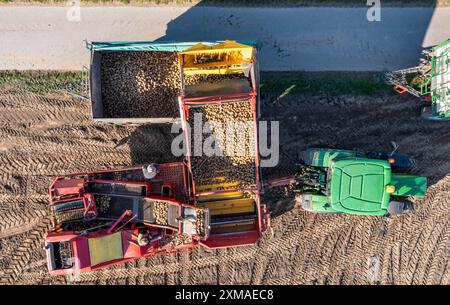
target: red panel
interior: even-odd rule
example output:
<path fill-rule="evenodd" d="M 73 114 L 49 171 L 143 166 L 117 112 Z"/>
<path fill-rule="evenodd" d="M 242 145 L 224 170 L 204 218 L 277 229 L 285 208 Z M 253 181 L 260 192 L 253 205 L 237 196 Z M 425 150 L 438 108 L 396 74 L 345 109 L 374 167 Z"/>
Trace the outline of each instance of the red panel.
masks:
<path fill-rule="evenodd" d="M 65 232 L 58 233 L 54 232 L 49 232 L 45 234 L 44 233 L 44 237 L 45 241 L 50 242 L 56 242 L 67 241 L 73 239 L 77 237 L 77 235 L 75 235 L 73 231 L 69 231 Z"/>
<path fill-rule="evenodd" d="M 394 86 L 393 90 L 400 94 L 402 94 L 408 91 L 408 89 L 400 85 L 395 85 L 397 86 Z"/>
<path fill-rule="evenodd" d="M 72 246 L 73 244 L 74 257 L 77 258 L 76 262 L 76 266 L 80 269 L 90 268 L 90 261 L 89 248 L 88 239 L 85 237 L 79 237 L 73 242 Z"/>
<path fill-rule="evenodd" d="M 122 244 L 124 256 L 125 259 L 132 258 L 139 258 L 143 256 L 141 251 L 141 247 L 139 246 L 137 242 L 137 238 L 138 230 L 130 231 L 126 230 L 121 232 L 122 236 Z"/>
<path fill-rule="evenodd" d="M 76 195 L 80 194 L 80 193 L 84 186 L 84 179 L 64 179 L 60 180 L 57 180 L 53 185 L 53 196 L 59 196 Z"/>
<path fill-rule="evenodd" d="M 184 178 L 184 167 L 183 163 L 168 163 L 166 164 L 160 164 L 159 172 L 157 176 L 153 179 L 151 181 L 152 192 L 157 193 L 161 193 L 161 188 L 163 184 L 170 184 L 172 188 L 172 192 L 177 200 L 185 201 L 185 192 L 186 182 Z"/>

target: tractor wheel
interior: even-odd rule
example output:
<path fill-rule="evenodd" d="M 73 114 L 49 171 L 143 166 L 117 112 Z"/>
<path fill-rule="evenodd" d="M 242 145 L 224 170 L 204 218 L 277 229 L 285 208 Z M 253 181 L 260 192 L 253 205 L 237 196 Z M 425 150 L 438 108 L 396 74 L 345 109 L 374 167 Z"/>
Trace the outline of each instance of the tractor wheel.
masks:
<path fill-rule="evenodd" d="M 388 212 L 388 214 L 391 216 L 396 216 L 402 214 L 403 214 L 412 208 L 412 202 L 408 200 L 394 200 L 389 203 Z"/>

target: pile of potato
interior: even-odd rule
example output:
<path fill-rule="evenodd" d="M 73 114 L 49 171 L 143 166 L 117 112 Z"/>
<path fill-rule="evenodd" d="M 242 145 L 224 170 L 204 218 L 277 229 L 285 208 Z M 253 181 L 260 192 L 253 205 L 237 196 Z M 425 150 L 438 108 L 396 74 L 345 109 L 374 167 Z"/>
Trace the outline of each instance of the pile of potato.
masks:
<path fill-rule="evenodd" d="M 237 165 L 231 162 L 228 157 L 218 157 L 214 156 L 212 157 L 192 157 L 191 161 L 193 173 L 197 186 L 206 185 L 228 183 L 234 183 L 229 188 L 225 188 L 222 190 L 241 188 L 253 188 L 256 184 L 256 167 L 254 163 L 242 164 Z M 235 181 L 238 185 L 234 185 Z"/>
<path fill-rule="evenodd" d="M 178 117 L 179 115 L 177 99 L 181 91 L 181 72 L 177 53 L 173 52 L 166 52 L 129 51 L 125 52 L 112 52 L 103 54 L 101 62 L 101 90 L 105 117 L 116 118 L 145 118 Z"/>
<path fill-rule="evenodd" d="M 256 185 L 255 172 L 255 149 L 256 141 L 255 136 L 254 115 L 249 101 L 240 101 L 242 102 L 210 105 L 190 109 L 189 116 L 189 122 L 194 130 L 194 113 L 202 113 L 203 124 L 208 121 L 213 129 L 212 134 L 205 134 L 199 135 L 194 133 L 191 142 L 191 158 L 193 174 L 197 184 L 202 185 L 214 183 L 214 179 L 221 176 L 224 182 L 239 182 L 241 188 L 252 187 Z M 198 145 L 203 144 L 205 139 L 211 136 L 213 134 L 217 150 L 223 155 L 214 155 L 209 157 L 204 154 L 200 156 L 195 155 L 194 145 Z M 234 123 L 236 128 L 230 129 L 228 123 Z"/>
<path fill-rule="evenodd" d="M 154 201 L 154 208 L 153 210 L 155 218 L 155 223 L 159 225 L 168 225 L 168 206 L 166 202 L 158 201 Z"/>
<path fill-rule="evenodd" d="M 95 202 L 98 213 L 104 213 L 108 211 L 110 207 L 111 197 L 107 196 L 95 196 L 96 202 Z"/>
<path fill-rule="evenodd" d="M 201 209 L 197 209 L 196 212 L 196 231 L 197 235 L 202 236 L 204 235 L 205 226 L 204 221 L 204 211 Z"/>

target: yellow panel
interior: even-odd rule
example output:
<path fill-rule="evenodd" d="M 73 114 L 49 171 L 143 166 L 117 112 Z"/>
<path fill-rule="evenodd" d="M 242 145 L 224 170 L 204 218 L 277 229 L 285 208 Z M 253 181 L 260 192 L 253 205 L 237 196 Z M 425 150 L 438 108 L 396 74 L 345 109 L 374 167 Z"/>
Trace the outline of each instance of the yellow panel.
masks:
<path fill-rule="evenodd" d="M 123 258 L 122 240 L 121 231 L 113 234 L 101 237 L 91 238 L 88 240 L 89 244 L 89 249 L 91 264 L 93 266 L 110 261 L 118 259 Z"/>
<path fill-rule="evenodd" d="M 222 199 L 232 198 L 236 198 L 243 197 L 243 192 L 237 191 L 233 191 L 225 193 L 220 193 L 205 195 L 199 195 L 198 198 L 199 201 L 208 201 Z"/>
<path fill-rule="evenodd" d="M 201 43 L 199 43 L 189 48 L 182 52 L 182 54 L 195 55 L 205 54 L 212 53 L 225 52 L 229 51 L 230 52 L 236 51 L 241 53 L 243 57 L 243 60 L 250 61 L 252 60 L 253 48 L 254 47 L 242 44 L 233 41 L 227 40 L 222 43 L 210 46 L 205 45 Z"/>
<path fill-rule="evenodd" d="M 223 183 L 207 185 L 196 185 L 195 189 L 196 189 L 197 192 L 207 191 L 211 191 L 227 189 L 233 187 L 237 187 L 239 184 L 239 182 L 232 182 L 228 183 Z"/>
<path fill-rule="evenodd" d="M 242 62 L 253 62 L 253 47 L 248 45 L 240 44 L 234 41 L 225 41 L 225 42 L 211 46 L 209 46 L 199 43 L 182 52 L 183 56 L 183 71 L 186 75 L 205 74 L 229 74 L 244 73 Z"/>
<path fill-rule="evenodd" d="M 246 213 L 250 213 L 255 212 L 255 201 L 251 198 L 242 198 L 240 199 L 235 199 L 218 201 L 214 201 L 202 203 L 199 203 L 198 206 L 208 208 L 212 216 L 213 215 L 222 215 L 229 214 Z"/>

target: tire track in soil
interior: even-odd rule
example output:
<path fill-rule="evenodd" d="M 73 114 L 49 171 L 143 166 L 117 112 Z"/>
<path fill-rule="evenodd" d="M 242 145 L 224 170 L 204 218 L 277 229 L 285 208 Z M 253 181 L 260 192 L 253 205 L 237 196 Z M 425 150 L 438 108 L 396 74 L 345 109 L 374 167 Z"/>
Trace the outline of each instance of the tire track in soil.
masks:
<path fill-rule="evenodd" d="M 447 261 L 450 256 L 450 229 L 447 228 L 443 235 L 439 237 L 438 245 L 436 250 L 435 248 L 435 255 L 431 261 L 431 263 L 427 278 L 426 279 L 426 284 L 428 285 L 435 284 L 439 284 L 438 278 L 440 274 L 440 271 L 444 268 L 440 268 L 442 263 Z"/>
<path fill-rule="evenodd" d="M 188 284 L 193 285 L 197 283 L 199 279 L 200 275 L 199 272 L 197 268 L 193 268 L 191 272 L 189 272 L 189 280 Z M 202 249 L 199 247 L 194 247 L 191 254 L 191 262 L 193 261 L 197 261 L 201 259 L 200 249 Z"/>
<path fill-rule="evenodd" d="M 271 238 L 270 233 L 269 235 L 266 231 L 258 242 L 258 250 L 255 257 L 255 263 L 253 269 L 251 281 L 252 286 L 253 285 L 260 285 L 263 278 L 266 267 L 269 248 L 269 241 Z"/>
<path fill-rule="evenodd" d="M 178 272 L 178 269 L 177 271 L 169 272 L 165 272 L 165 284 L 168 285 L 173 285 L 178 284 L 177 282 L 177 278 L 176 276 Z M 164 255 L 163 258 L 163 263 L 164 265 L 168 265 L 170 264 L 179 266 L 178 262 L 175 255 L 171 254 L 173 255 Z M 181 272 L 181 267 L 180 270 Z"/>
<path fill-rule="evenodd" d="M 9 237 L 15 235 L 21 234 L 31 230 L 38 225 L 46 218 L 48 214 L 46 210 L 40 209 L 36 209 L 36 207 L 30 208 L 26 208 L 26 207 L 19 209 L 13 206 L 9 210 L 3 211 L 0 215 L 0 239 Z"/>
<path fill-rule="evenodd" d="M 275 253 L 268 258 L 265 255 L 265 258 L 267 261 L 265 268 L 265 273 L 262 274 L 262 278 L 260 279 L 260 283 L 268 282 L 266 281 L 274 276 L 275 276 L 275 272 L 277 264 L 284 258 L 280 251 L 275 251 Z M 282 234 L 281 238 L 288 236 L 294 232 L 302 230 L 306 224 L 308 219 L 303 211 L 297 211 L 297 213 L 291 221 L 287 225 L 285 230 Z"/>
<path fill-rule="evenodd" d="M 432 184 L 425 199 L 415 200 L 419 203 L 411 212 L 385 225 L 385 234 L 378 236 L 379 221 L 345 216 L 315 215 L 300 211 L 286 212 L 273 219 L 274 237 L 261 240 L 258 246 L 228 249 L 216 254 L 207 253 L 195 247 L 191 254 L 150 258 L 128 263 L 124 267 L 107 269 L 80 275 L 80 281 L 70 283 L 132 284 L 137 283 L 155 284 L 200 283 L 248 283 L 240 279 L 235 269 L 240 264 L 250 264 L 251 283 L 285 284 L 290 283 L 366 283 L 367 257 L 377 257 L 381 263 L 381 283 L 448 283 L 450 277 L 448 233 L 450 162 L 447 156 L 448 145 L 441 143 L 445 132 L 441 125 L 415 119 L 415 99 L 402 96 L 361 97 L 348 95 L 337 97 L 294 95 L 268 107 L 267 101 L 262 101 L 263 119 L 278 117 L 284 121 L 280 133 L 280 154 L 284 156 L 283 162 L 293 164 L 297 152 L 310 146 L 321 145 L 332 147 L 389 150 L 389 141 L 394 140 L 400 144 L 402 153 L 412 154 L 418 161 L 417 173 L 427 173 Z M 0 234 L 4 234 L 0 240 L 8 251 L 2 251 L 0 281 L 6 283 L 67 283 L 66 277 L 50 277 L 46 271 L 46 266 L 39 263 L 44 257 L 36 254 L 42 239 L 47 214 L 43 200 L 47 190 L 41 190 L 49 177 L 70 172 L 119 167 L 130 163 L 130 150 L 128 146 L 133 145 L 135 157 L 143 160 L 148 156 L 149 142 L 165 140 L 162 136 L 150 138 L 140 129 L 138 138 L 130 142 L 128 138 L 136 128 L 91 123 L 89 115 L 89 106 L 85 101 L 55 94 L 50 97 L 34 95 L 0 95 L 0 135 L 5 141 L 0 141 L 0 165 L 4 170 L 0 177 L 0 186 L 5 183 L 14 193 L 4 198 L 0 196 L 0 209 L 6 220 L 0 219 Z M 302 119 L 285 120 L 285 112 L 302 114 Z M 15 184 L 13 177 L 23 177 L 27 188 L 24 192 L 21 183 Z M 213 279 L 205 275 L 210 268 L 219 271 Z M 274 215 L 279 207 L 269 201 L 269 208 Z M 21 210 L 29 211 L 30 215 L 21 217 Z M 362 128 L 369 118 L 374 124 Z M 289 268 L 281 277 L 277 270 Z M 273 169 L 271 176 L 276 177 L 278 169 Z M 339 120 L 322 119 L 336 116 Z M 422 255 L 429 256 L 427 260 L 421 261 Z M 280 166 L 279 175 L 285 166 Z"/>
<path fill-rule="evenodd" d="M 423 274 L 417 282 L 429 284 L 437 284 L 435 281 L 439 273 L 437 267 L 437 262 L 442 261 L 442 258 L 446 259 L 445 253 L 446 247 L 450 246 L 449 245 L 450 239 L 450 223 L 443 223 L 443 227 L 441 233 L 436 237 L 436 241 L 433 247 L 429 247 L 429 251 L 430 255 L 426 265 L 423 269 L 424 269 Z"/>
<path fill-rule="evenodd" d="M 228 271 L 229 264 L 226 258 L 227 258 L 227 249 L 217 249 L 216 251 L 216 255 L 217 255 L 219 259 L 219 263 L 217 266 L 217 284 L 219 285 L 225 285 L 228 279 Z"/>
<path fill-rule="evenodd" d="M 189 282 L 189 278 L 188 267 L 190 263 L 190 252 L 186 251 L 179 254 L 180 259 L 181 269 L 179 276 L 179 284 L 183 285 L 187 285 Z"/>
<path fill-rule="evenodd" d="M 6 283 L 11 284 L 15 282 L 15 281 L 26 267 L 32 256 L 33 251 L 39 251 L 40 246 L 42 243 L 43 235 L 50 226 L 50 222 L 48 219 L 44 218 L 40 224 L 30 232 L 24 233 L 28 236 L 16 249 L 10 265 L 0 271 L 0 283 Z"/>

